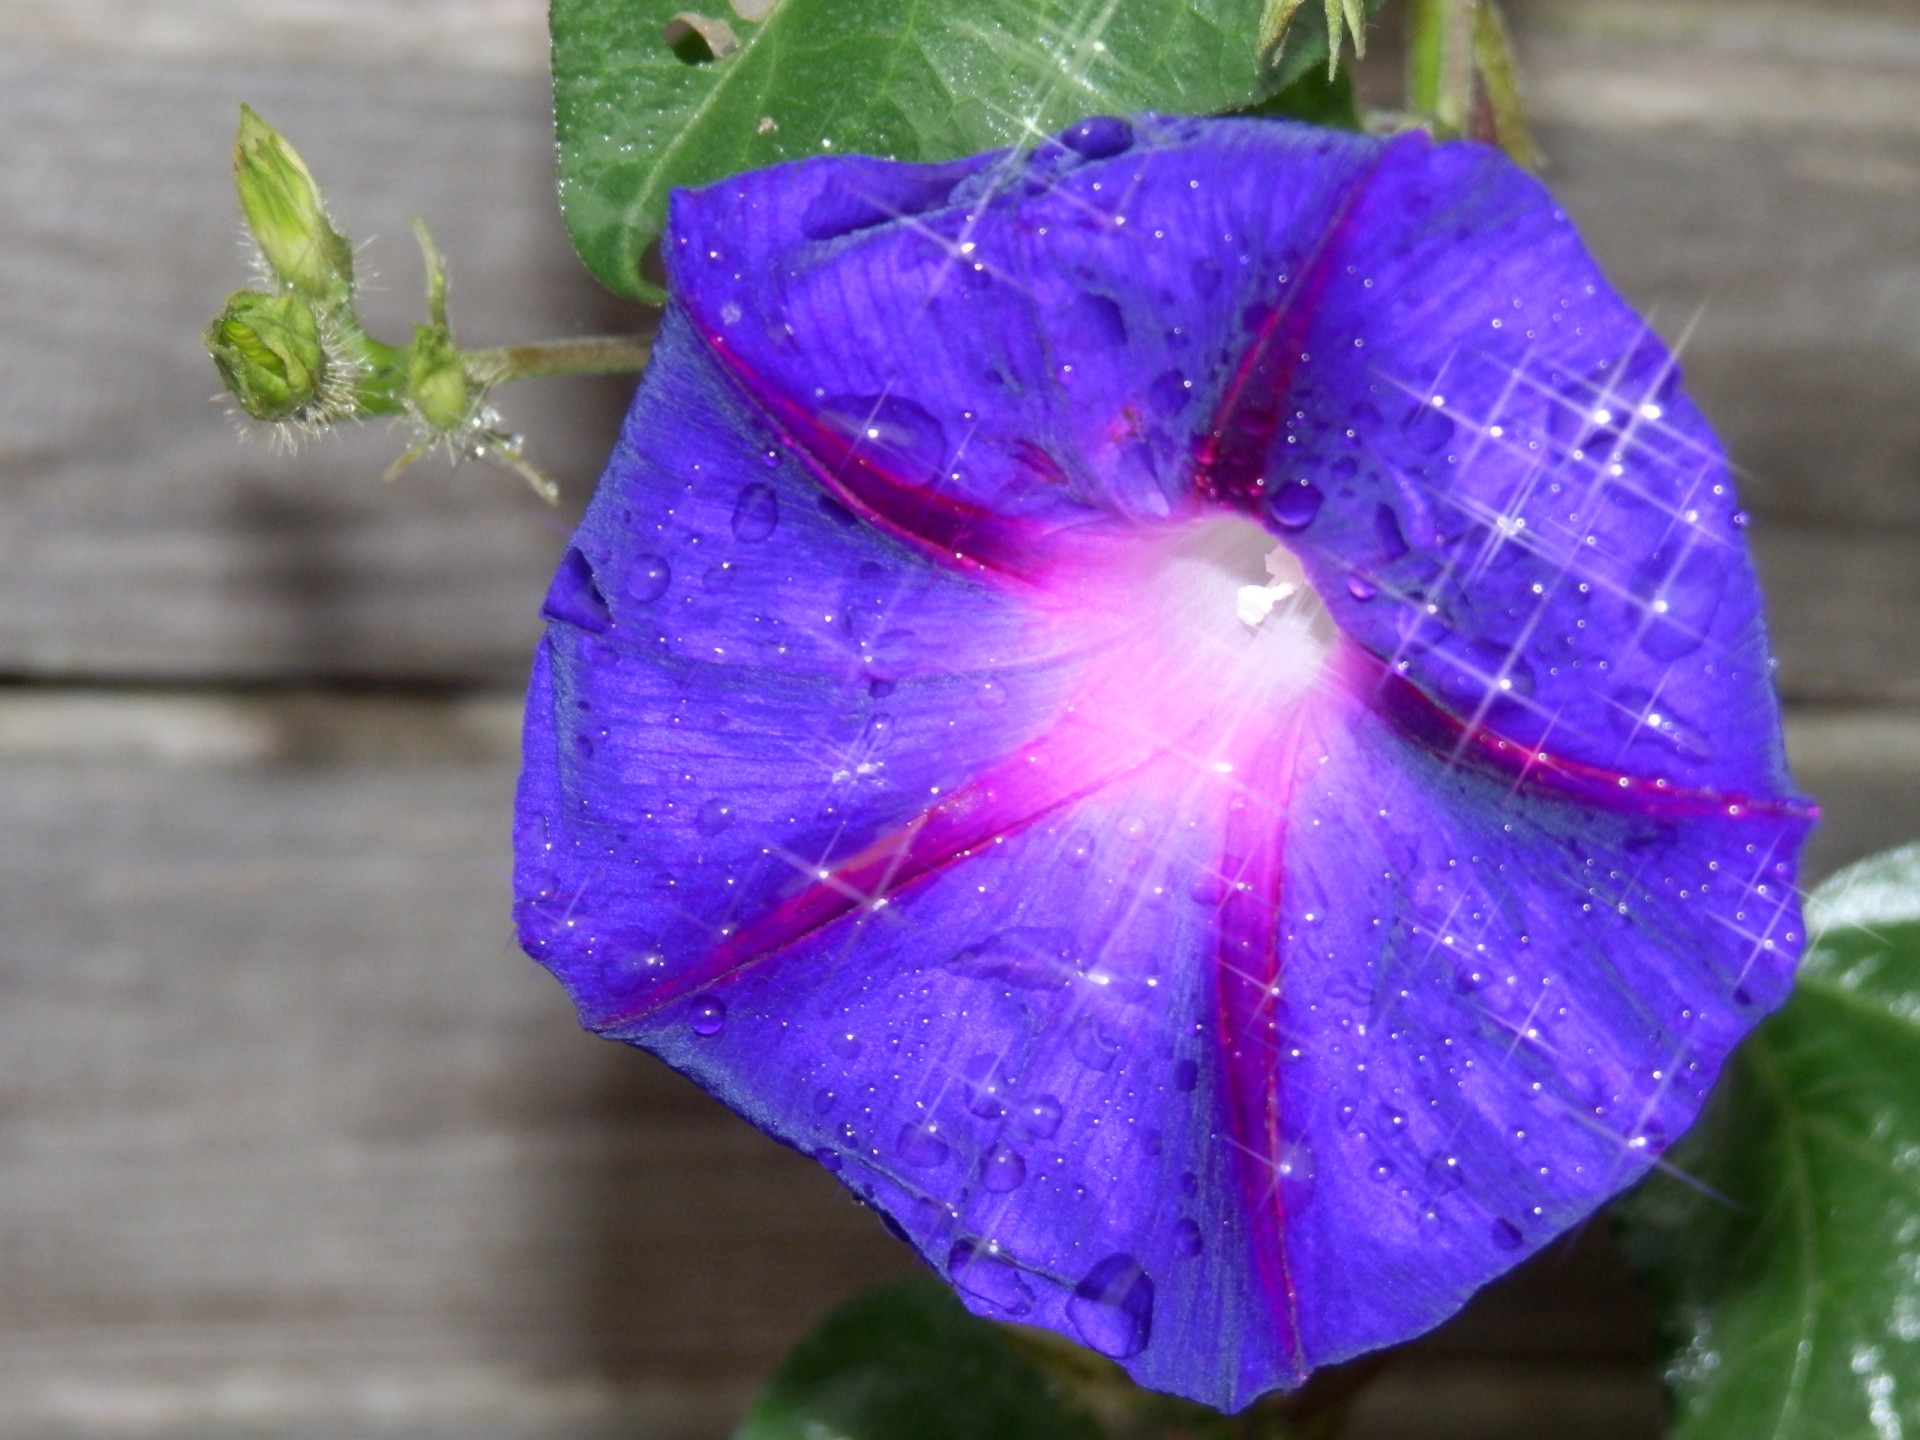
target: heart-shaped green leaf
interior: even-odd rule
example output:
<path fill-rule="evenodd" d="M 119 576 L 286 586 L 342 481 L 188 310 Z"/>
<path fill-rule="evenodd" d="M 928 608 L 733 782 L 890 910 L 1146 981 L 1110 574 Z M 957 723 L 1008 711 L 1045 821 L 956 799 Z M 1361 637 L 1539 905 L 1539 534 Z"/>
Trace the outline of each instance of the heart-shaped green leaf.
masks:
<path fill-rule="evenodd" d="M 593 273 L 616 292 L 654 301 L 660 294 L 639 272 L 642 254 L 661 229 L 670 188 L 704 184 L 742 170 L 821 153 L 864 153 L 910 160 L 937 160 L 1027 142 L 1090 114 L 1144 111 L 1214 113 L 1256 104 L 1328 58 L 1325 13 L 1320 5 L 1302 7 L 1275 52 L 1261 53 L 1262 0 L 769 0 L 551 0 L 551 19 L 562 210 L 575 245 Z"/>
<path fill-rule="evenodd" d="M 1792 1000 L 1740 1050 L 1706 1119 L 1671 1157 L 1678 1176 L 1660 1176 L 1624 1203 L 1625 1240 L 1664 1298 L 1677 1349 L 1669 1376 L 1676 1400 L 1674 1440 L 1893 1440 L 1920 1432 L 1920 843 L 1854 866 L 1817 890 L 1807 908 L 1813 940 Z"/>

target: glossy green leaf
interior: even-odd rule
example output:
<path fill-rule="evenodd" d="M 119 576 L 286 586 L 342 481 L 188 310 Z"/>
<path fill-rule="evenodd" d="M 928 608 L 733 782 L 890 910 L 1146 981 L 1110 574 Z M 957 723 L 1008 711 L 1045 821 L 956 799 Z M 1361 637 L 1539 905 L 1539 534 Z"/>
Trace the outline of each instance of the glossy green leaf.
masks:
<path fill-rule="evenodd" d="M 1066 1409 L 1038 1369 L 1014 1349 L 995 1325 L 970 1315 L 945 1287 L 928 1277 L 867 1292 L 837 1309 L 787 1357 L 764 1394 L 735 1433 L 734 1440 L 1099 1440 L 1090 1420 Z"/>
<path fill-rule="evenodd" d="M 1670 1157 L 1677 1172 L 1643 1187 L 1623 1205 L 1626 1242 L 1664 1299 L 1676 1352 L 1669 1375 L 1675 1398 L 1674 1440 L 1891 1440 L 1920 1433 L 1920 844 L 1854 866 L 1815 892 L 1807 912 L 1814 939 L 1792 1000 L 1742 1047 L 1702 1125 Z"/>
<path fill-rule="evenodd" d="M 1301 9 L 1272 53 L 1261 52 L 1262 0 L 793 0 L 618 0 L 551 0 L 561 206 L 574 243 L 595 275 L 619 293 L 656 300 L 659 292 L 640 274 L 641 257 L 662 226 L 669 189 L 703 184 L 742 170 L 821 153 L 866 153 L 911 160 L 945 159 L 1031 140 L 1089 114 L 1143 112 L 1217 113 L 1254 104 L 1328 59 L 1326 11 L 1318 4 Z"/>

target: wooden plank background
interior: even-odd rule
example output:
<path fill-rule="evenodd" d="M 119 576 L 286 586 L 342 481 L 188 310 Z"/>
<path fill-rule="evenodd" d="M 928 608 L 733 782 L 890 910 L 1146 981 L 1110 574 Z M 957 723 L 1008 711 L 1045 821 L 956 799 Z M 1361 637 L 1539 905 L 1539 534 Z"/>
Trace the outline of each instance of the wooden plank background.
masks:
<path fill-rule="evenodd" d="M 225 162 L 236 101 L 245 97 L 298 141 L 381 281 L 370 308 L 397 332 L 418 310 L 406 215 L 424 212 L 453 260 L 455 326 L 474 345 L 633 325 L 573 262 L 554 213 L 540 0 L 0 0 L 0 863 L 0 1430 L 13 1437 L 719 1437 L 776 1355 L 833 1301 L 912 1262 L 816 1168 L 755 1135 L 647 1058 L 579 1035 L 560 994 L 512 950 L 504 875 L 516 708 L 538 597 L 566 529 L 509 475 L 428 463 L 391 489 L 376 479 L 397 443 L 380 427 L 288 456 L 235 438 L 196 335 L 242 272 Z M 1745 469 L 1802 784 L 1827 806 L 1814 871 L 1920 833 L 1920 26 L 1912 3 L 1535 1 L 1516 6 L 1551 176 L 1616 280 L 1686 344 L 1691 382 Z M 1535 1263 L 1394 1363 L 1355 1421 L 1362 1438 L 1653 1437 L 1660 1426 L 1643 1314 L 1597 1231 Z M 581 380 L 507 393 L 510 415 L 579 505 L 617 422 L 623 385 Z"/>

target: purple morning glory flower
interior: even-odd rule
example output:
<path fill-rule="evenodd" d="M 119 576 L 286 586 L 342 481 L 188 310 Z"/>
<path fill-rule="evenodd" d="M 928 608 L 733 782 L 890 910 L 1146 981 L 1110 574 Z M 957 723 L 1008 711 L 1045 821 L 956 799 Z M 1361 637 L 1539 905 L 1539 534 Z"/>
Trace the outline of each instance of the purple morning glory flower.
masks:
<path fill-rule="evenodd" d="M 1484 147 L 1347 136 L 1272 122 L 1092 119 L 1030 152 L 923 166 L 831 157 L 741 176 L 676 198 L 666 251 L 674 300 L 614 457 L 551 590 L 529 704 L 517 837 L 520 932 L 596 1030 L 649 1048 L 875 1205 L 980 1314 L 1054 1327 L 1123 1362 L 1141 1382 L 1232 1409 L 1325 1363 L 1414 1335 L 1638 1176 L 1693 1118 L 1729 1049 L 1787 990 L 1800 939 L 1793 867 L 1811 812 L 1789 793 L 1759 599 L 1723 457 L 1658 339 L 1614 296 L 1543 188 Z"/>

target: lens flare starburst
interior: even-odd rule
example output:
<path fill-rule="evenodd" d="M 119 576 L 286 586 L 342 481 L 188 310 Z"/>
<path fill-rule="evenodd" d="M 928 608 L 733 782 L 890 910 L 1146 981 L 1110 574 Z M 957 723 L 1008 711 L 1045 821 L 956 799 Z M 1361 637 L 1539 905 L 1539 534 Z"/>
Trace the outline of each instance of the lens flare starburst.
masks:
<path fill-rule="evenodd" d="M 988 1316 L 1052 1326 L 1123 1362 L 1142 1382 L 1233 1409 L 1326 1363 L 1418 1333 L 1641 1174 L 1692 1120 L 1729 1049 L 1786 991 L 1800 943 L 1793 865 L 1812 812 L 1789 791 L 1757 591 L 1720 449 L 1679 388 L 1673 357 L 1608 289 L 1547 193 L 1486 148 L 1338 135 L 1280 123 L 1093 119 L 1029 151 L 921 167 L 839 156 L 739 177 L 677 199 L 667 249 L 674 300 L 618 448 L 552 588 L 530 698 L 517 831 L 520 934 L 600 1032 L 648 1047 L 775 1136 L 816 1156 Z"/>

